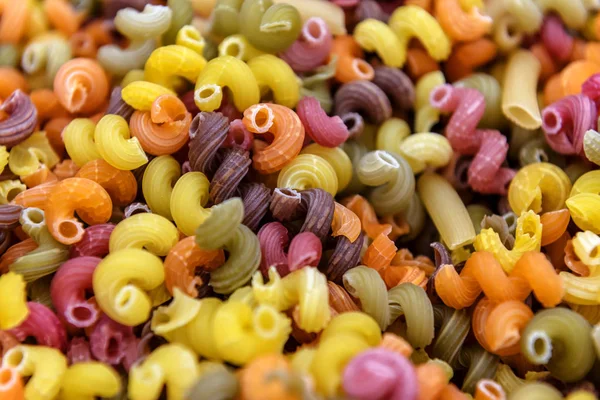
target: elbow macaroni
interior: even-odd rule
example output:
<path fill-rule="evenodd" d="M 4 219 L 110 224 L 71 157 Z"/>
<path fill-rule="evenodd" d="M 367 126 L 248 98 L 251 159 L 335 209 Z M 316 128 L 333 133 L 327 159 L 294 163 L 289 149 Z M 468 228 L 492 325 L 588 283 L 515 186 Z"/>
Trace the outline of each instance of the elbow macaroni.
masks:
<path fill-rule="evenodd" d="M 116 168 L 124 170 L 133 170 L 147 163 L 148 159 L 137 138 L 131 137 L 127 121 L 122 116 L 107 114 L 98 123 L 95 131 L 94 138 L 98 152 L 106 162 Z"/>

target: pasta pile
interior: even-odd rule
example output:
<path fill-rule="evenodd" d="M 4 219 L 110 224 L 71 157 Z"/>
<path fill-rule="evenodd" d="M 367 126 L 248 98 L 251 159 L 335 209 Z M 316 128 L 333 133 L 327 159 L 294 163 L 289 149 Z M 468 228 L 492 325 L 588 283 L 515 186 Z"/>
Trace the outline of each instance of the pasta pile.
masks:
<path fill-rule="evenodd" d="M 0 400 L 84 400 L 88 399 L 175 400 L 598 400 L 600 389 L 600 0 L 0 0 Z"/>

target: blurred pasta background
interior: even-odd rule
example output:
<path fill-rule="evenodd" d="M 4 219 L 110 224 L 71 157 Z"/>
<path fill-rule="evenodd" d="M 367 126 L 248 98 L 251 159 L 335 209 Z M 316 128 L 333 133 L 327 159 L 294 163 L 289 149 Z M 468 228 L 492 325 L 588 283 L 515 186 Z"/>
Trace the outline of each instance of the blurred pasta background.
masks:
<path fill-rule="evenodd" d="M 600 0 L 0 0 L 0 400 L 169 399 L 313 400 L 596 399 L 600 392 L 600 148 Z"/>

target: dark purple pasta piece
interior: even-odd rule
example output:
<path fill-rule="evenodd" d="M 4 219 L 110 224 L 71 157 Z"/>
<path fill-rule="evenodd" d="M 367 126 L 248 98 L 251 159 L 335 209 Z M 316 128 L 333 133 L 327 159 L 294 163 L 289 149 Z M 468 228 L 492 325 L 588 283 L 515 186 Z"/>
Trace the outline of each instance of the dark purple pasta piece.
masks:
<path fill-rule="evenodd" d="M 241 188 L 242 199 L 244 206 L 244 218 L 242 222 L 243 224 L 253 231 L 257 230 L 260 222 L 266 214 L 268 210 L 272 195 L 270 189 L 263 184 L 257 183 L 243 184 Z"/>
<path fill-rule="evenodd" d="M 214 204 L 218 204 L 234 196 L 237 188 L 242 180 L 246 175 L 252 162 L 248 151 L 234 149 L 226 150 L 226 154 L 222 162 L 219 166 L 210 183 L 209 196 Z"/>
<path fill-rule="evenodd" d="M 276 188 L 274 191 L 270 206 L 271 212 L 274 218 L 280 221 L 289 221 L 293 220 L 301 203 L 301 197 L 300 193 L 293 189 L 283 188 Z"/>
<path fill-rule="evenodd" d="M 389 18 L 388 14 L 384 12 L 380 5 L 374 0 L 362 0 L 357 6 L 355 10 L 355 17 L 358 21 L 362 21 L 366 19 L 375 19 L 383 22 L 387 22 Z"/>
<path fill-rule="evenodd" d="M 0 145 L 4 145 L 10 148 L 18 144 L 28 138 L 34 132 L 37 122 L 37 110 L 27 94 L 17 88 L 0 106 L 0 110 L 9 114 L 9 117 L 0 123 Z"/>
<path fill-rule="evenodd" d="M 317 236 L 323 242 L 328 236 L 330 230 L 335 208 L 333 197 L 329 193 L 322 189 L 317 188 L 301 191 L 301 202 L 298 209 L 301 214 L 306 216 L 300 232 L 311 232 Z"/>
<path fill-rule="evenodd" d="M 328 279 L 336 283 L 341 285 L 343 275 L 350 269 L 356 267 L 359 263 L 364 240 L 364 236 L 362 232 L 354 243 L 344 236 L 338 236 L 336 239 L 336 245 L 334 251 L 330 257 L 324 272 Z"/>
<path fill-rule="evenodd" d="M 391 101 L 393 106 L 401 110 L 408 110 L 412 108 L 415 100 L 415 89 L 411 80 L 402 70 L 385 66 L 380 66 L 375 69 L 375 75 L 372 82 L 385 92 Z"/>
<path fill-rule="evenodd" d="M 191 123 L 189 131 L 190 138 L 189 147 L 189 157 L 190 165 L 193 171 L 199 171 L 207 175 L 211 175 L 217 165 L 216 158 L 216 153 L 226 139 L 229 129 L 229 121 L 223 114 L 216 112 L 202 112 L 194 117 Z"/>
<path fill-rule="evenodd" d="M 19 220 L 23 207 L 16 205 L 0 205 L 0 230 L 11 230 L 19 226 Z"/>
<path fill-rule="evenodd" d="M 4 254 L 9 247 L 11 243 L 12 235 L 10 231 L 0 231 L 0 255 Z"/>
<path fill-rule="evenodd" d="M 109 105 L 106 114 L 113 114 L 118 115 L 122 117 L 128 121 L 132 115 L 134 113 L 135 109 L 126 103 L 122 98 L 121 93 L 122 89 L 119 85 L 113 88 L 110 96 Z"/>
<path fill-rule="evenodd" d="M 437 269 L 442 265 L 452 264 L 451 256 L 448 250 L 442 243 L 438 242 L 434 242 L 429 246 L 434 250 L 435 264 Z"/>
<path fill-rule="evenodd" d="M 149 207 L 145 203 L 139 202 L 134 202 L 127 206 L 124 210 L 124 218 L 128 218 L 132 216 L 133 215 L 143 213 L 150 213 L 152 212 Z"/>
<path fill-rule="evenodd" d="M 341 86 L 335 95 L 334 99 L 335 109 L 334 111 L 336 115 L 343 116 L 348 113 L 353 112 L 357 112 L 374 124 L 379 124 L 390 118 L 392 114 L 392 108 L 389 100 L 385 92 L 376 85 L 369 81 L 360 80 L 347 83 Z"/>

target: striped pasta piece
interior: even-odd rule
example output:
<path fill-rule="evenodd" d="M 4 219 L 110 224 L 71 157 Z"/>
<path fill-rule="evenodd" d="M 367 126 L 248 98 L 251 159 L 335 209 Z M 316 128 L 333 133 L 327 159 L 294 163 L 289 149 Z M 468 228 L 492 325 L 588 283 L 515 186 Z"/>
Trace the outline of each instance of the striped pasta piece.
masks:
<path fill-rule="evenodd" d="M 392 229 L 391 225 L 387 224 L 381 224 L 378 220 L 374 208 L 365 198 L 360 195 L 354 195 L 342 200 L 342 204 L 357 215 L 360 220 L 362 229 L 370 239 L 375 240 L 381 233 L 388 235 L 391 233 Z"/>
<path fill-rule="evenodd" d="M 105 257 L 109 252 L 109 242 L 110 236 L 115 227 L 113 224 L 98 224 L 86 228 L 81 241 L 71 246 L 70 252 L 71 258 L 84 257 Z"/>
<path fill-rule="evenodd" d="M 413 108 L 415 100 L 415 89 L 413 84 L 409 77 L 400 70 L 390 67 L 380 66 L 375 69 L 375 75 L 373 81 L 373 83 L 383 90 L 389 98 L 395 109 L 406 110 Z"/>
<path fill-rule="evenodd" d="M 26 32 L 28 19 L 28 15 L 31 11 L 31 4 L 25 1 L 23 2 L 7 2 L 3 4 L 2 17 L 0 21 L 0 40 L 3 43 L 10 43 L 17 44 Z"/>
<path fill-rule="evenodd" d="M 351 174 L 352 168 L 351 161 L 345 152 L 340 148 L 330 148 L 321 146 L 315 143 L 313 143 L 305 147 L 300 154 L 310 154 L 318 156 L 324 159 L 328 163 L 329 163 L 334 170 L 336 174 L 338 182 L 338 192 L 344 190 L 349 184 L 352 178 Z"/>
<path fill-rule="evenodd" d="M 13 173 L 22 176 L 31 175 L 43 166 L 47 168 L 52 168 L 61 160 L 50 144 L 44 132 L 36 132 L 25 140 L 12 148 L 9 157 L 9 167 Z"/>
<path fill-rule="evenodd" d="M 300 119 L 296 113 L 290 109 L 284 106 L 273 104 L 265 104 L 263 103 L 254 105 L 244 111 L 244 117 L 243 122 L 246 128 L 251 132 L 255 134 L 264 134 L 268 132 L 272 134 L 274 138 L 272 143 L 260 151 L 255 151 L 253 158 L 253 167 L 258 171 L 264 174 L 272 173 L 280 170 L 295 157 L 297 156 L 301 149 L 304 141 L 305 131 Z"/>
<path fill-rule="evenodd" d="M 320 188 L 332 195 L 336 194 L 338 190 L 338 180 L 337 175 L 331 164 L 321 157 L 311 154 L 301 154 L 290 161 L 281 170 L 277 178 L 277 186 L 281 188 L 288 188 L 300 190 L 304 190 L 312 188 Z"/>
<path fill-rule="evenodd" d="M 460 309 L 470 306 L 483 291 L 490 300 L 496 302 L 515 300 L 522 301 L 533 291 L 536 297 L 545 307 L 553 307 L 561 301 L 564 290 L 563 283 L 543 254 L 536 252 L 525 253 L 517 263 L 508 277 L 490 252 L 476 252 L 471 255 L 459 276 L 453 265 L 445 265 L 441 267 L 435 278 L 436 291 L 442 300 L 456 309 Z M 539 278 L 544 275 L 543 284 Z"/>
<path fill-rule="evenodd" d="M 201 112 L 196 115 L 192 121 L 189 132 L 190 139 L 189 146 L 188 158 L 190 162 L 190 166 L 193 171 L 198 171 L 204 174 L 211 175 L 217 167 L 216 153 L 225 141 L 230 128 L 229 121 L 222 113 L 208 112 Z"/>
<path fill-rule="evenodd" d="M 8 114 L 8 118 L 0 121 L 0 145 L 11 147 L 16 145 L 23 141 L 32 135 L 38 122 L 37 111 L 29 96 L 17 88 L 0 106 L 0 112 Z"/>
<path fill-rule="evenodd" d="M 497 53 L 497 47 L 492 40 L 481 38 L 470 42 L 462 44 L 456 46 L 447 61 L 445 71 L 449 81 L 453 82 L 460 79 L 467 77 L 473 73 L 476 69 L 488 63 L 496 57 Z"/>
<path fill-rule="evenodd" d="M 243 184 L 240 189 L 244 206 L 244 218 L 242 222 L 243 224 L 253 231 L 257 230 L 260 223 L 263 218 L 267 213 L 271 201 L 272 195 L 271 189 L 260 183 L 251 183 L 247 184 Z"/>
<path fill-rule="evenodd" d="M 349 113 L 355 113 L 364 114 L 367 120 L 375 124 L 380 124 L 392 116 L 392 108 L 389 100 L 385 92 L 372 82 L 361 80 L 347 83 L 341 86 L 336 93 L 334 98 L 335 104 L 334 114 L 339 115 L 343 121 Z"/>
<path fill-rule="evenodd" d="M 78 243 L 82 239 L 84 232 L 83 225 L 74 216 L 75 211 L 84 222 L 91 225 L 104 223 L 108 221 L 112 213 L 112 202 L 107 192 L 96 182 L 83 178 L 68 178 L 55 185 L 49 193 L 46 208 L 46 216 L 49 232 L 60 242 L 66 244 Z"/>
<path fill-rule="evenodd" d="M 115 86 L 112 91 L 110 96 L 108 108 L 105 114 L 115 114 L 125 118 L 128 122 L 135 109 L 128 104 L 124 100 L 122 96 L 122 86 Z"/>
<path fill-rule="evenodd" d="M 177 97 L 168 94 L 160 96 L 154 100 L 150 111 L 135 111 L 131 117 L 130 123 L 131 135 L 139 140 L 141 146 L 147 153 L 158 156 L 172 154 L 184 146 L 188 139 L 188 133 L 192 118 L 190 113 L 186 110 L 184 105 Z"/>
<path fill-rule="evenodd" d="M 359 238 L 361 231 L 361 222 L 357 215 L 349 209 L 336 202 L 332 224 L 332 236 L 336 237 L 342 235 L 349 239 L 352 243 Z"/>
<path fill-rule="evenodd" d="M 81 167 L 75 176 L 81 178 L 89 179 L 99 184 L 107 191 L 114 205 L 119 206 L 124 206 L 132 202 L 135 198 L 137 194 L 137 182 L 133 174 L 129 171 L 120 170 L 112 166 L 102 159 L 97 159 L 88 162 Z"/>
<path fill-rule="evenodd" d="M 89 59 L 81 58 L 77 58 L 67 62 L 60 67 L 54 79 L 54 90 L 60 102 L 65 109 L 72 113 L 82 113 L 91 114 L 97 111 L 103 104 L 108 96 L 109 84 L 104 70 L 96 61 Z"/>
<path fill-rule="evenodd" d="M 23 191 L 16 195 L 13 200 L 15 205 L 19 205 L 25 208 L 30 207 L 35 207 L 44 210 L 46 209 L 48 201 L 48 197 L 53 188 L 59 183 L 55 181 L 42 184 L 35 187 Z"/>

